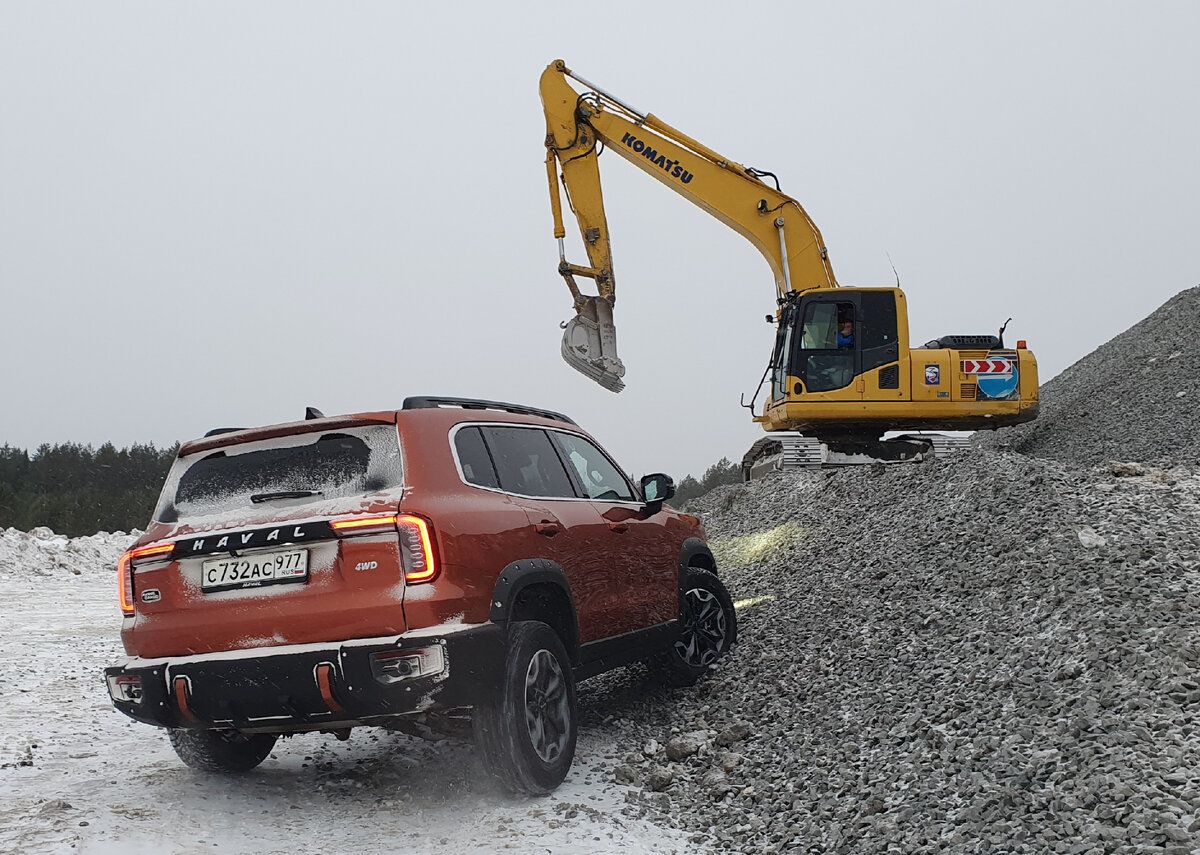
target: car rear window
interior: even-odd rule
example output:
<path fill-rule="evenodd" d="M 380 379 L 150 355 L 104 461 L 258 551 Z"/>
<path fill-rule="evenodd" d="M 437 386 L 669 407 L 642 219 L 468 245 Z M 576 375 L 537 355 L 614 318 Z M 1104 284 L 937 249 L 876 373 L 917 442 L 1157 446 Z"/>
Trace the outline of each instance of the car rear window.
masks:
<path fill-rule="evenodd" d="M 169 522 L 247 508 L 284 506 L 366 495 L 402 485 L 403 480 L 397 436 L 394 426 L 375 426 L 322 433 L 313 432 L 265 441 L 230 446 L 176 460 L 155 513 L 155 520 Z"/>

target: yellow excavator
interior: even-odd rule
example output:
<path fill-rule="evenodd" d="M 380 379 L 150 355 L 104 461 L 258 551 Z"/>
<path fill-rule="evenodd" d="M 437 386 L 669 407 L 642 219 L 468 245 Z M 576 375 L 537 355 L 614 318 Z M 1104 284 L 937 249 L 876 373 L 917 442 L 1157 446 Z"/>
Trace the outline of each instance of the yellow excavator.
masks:
<path fill-rule="evenodd" d="M 541 75 L 540 92 L 546 119 L 546 163 L 560 271 L 574 300 L 575 317 L 564 326 L 562 354 L 567 363 L 615 393 L 624 388 L 624 366 L 617 354 L 613 314 L 615 287 L 609 231 L 605 216 L 598 160 L 601 152 L 611 150 L 747 238 L 766 259 L 776 282 L 775 344 L 763 381 L 770 380 L 770 389 L 761 414 L 751 414 L 768 431 L 798 431 L 842 453 L 901 460 L 930 449 L 922 439 L 880 440 L 888 431 L 993 429 L 1034 419 L 1038 408 L 1037 360 L 1021 340 L 1012 350 L 1002 342 L 1007 321 L 997 335 L 948 335 L 917 347 L 910 347 L 906 295 L 897 287 L 840 287 L 819 229 L 799 203 L 781 191 L 775 174 L 741 165 L 707 147 L 649 113 L 643 113 L 571 71 L 557 59 Z M 567 262 L 559 180 L 577 220 L 589 262 L 586 266 Z M 583 294 L 576 278 L 593 280 L 597 294 Z"/>

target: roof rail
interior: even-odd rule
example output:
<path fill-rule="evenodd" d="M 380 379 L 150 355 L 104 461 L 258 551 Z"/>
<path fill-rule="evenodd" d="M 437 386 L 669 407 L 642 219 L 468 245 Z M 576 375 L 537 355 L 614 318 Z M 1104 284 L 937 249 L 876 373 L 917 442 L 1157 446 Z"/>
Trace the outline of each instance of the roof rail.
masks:
<path fill-rule="evenodd" d="M 516 404 L 474 399 L 448 397 L 417 396 L 405 398 L 402 406 L 403 410 L 448 407 L 458 407 L 463 409 L 496 410 L 525 415 L 532 415 L 576 425 L 574 420 L 563 414 L 548 410 Z"/>

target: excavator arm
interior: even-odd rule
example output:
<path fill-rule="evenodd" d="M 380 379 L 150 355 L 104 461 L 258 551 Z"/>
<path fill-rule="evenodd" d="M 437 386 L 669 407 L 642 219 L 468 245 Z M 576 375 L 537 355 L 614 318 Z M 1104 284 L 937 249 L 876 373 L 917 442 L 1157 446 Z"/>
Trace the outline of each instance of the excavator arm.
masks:
<path fill-rule="evenodd" d="M 616 353 L 616 336 L 612 313 L 615 302 L 615 286 L 610 239 L 605 216 L 598 161 L 601 149 L 611 150 L 741 234 L 759 250 L 772 270 L 780 303 L 794 292 L 838 287 L 820 231 L 797 201 L 762 179 L 769 175 L 727 159 L 649 113 L 642 113 L 571 72 L 560 59 L 550 64 L 541 76 L 540 89 L 546 120 L 547 170 L 555 232 L 560 252 L 559 270 L 572 295 L 577 316 L 565 325 L 562 352 L 566 362 L 614 392 L 623 389 L 624 367 Z M 565 256 L 560 180 L 583 239 L 589 265 L 569 264 Z M 580 290 L 576 277 L 594 280 L 597 293 L 589 296 Z M 567 81 L 569 77 L 586 87 L 582 94 Z"/>

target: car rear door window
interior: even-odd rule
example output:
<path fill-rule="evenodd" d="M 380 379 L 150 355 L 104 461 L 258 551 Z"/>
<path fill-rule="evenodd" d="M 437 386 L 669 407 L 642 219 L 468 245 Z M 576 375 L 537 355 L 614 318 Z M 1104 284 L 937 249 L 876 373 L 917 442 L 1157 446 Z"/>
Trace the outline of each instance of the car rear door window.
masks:
<path fill-rule="evenodd" d="M 622 500 L 633 501 L 635 497 L 631 488 L 622 473 L 597 446 L 581 436 L 555 431 L 554 436 L 562 451 L 564 457 L 574 469 L 587 497 L 591 499 L 614 501 Z"/>
<path fill-rule="evenodd" d="M 478 427 L 468 427 L 459 430 L 455 436 L 455 446 L 464 478 L 468 483 L 484 487 L 499 488 L 499 481 L 490 456 Z"/>
<path fill-rule="evenodd" d="M 565 468 L 548 435 L 540 429 L 532 428 L 490 426 L 481 428 L 502 489 L 519 495 L 550 497 L 575 497 L 575 492 Z"/>

